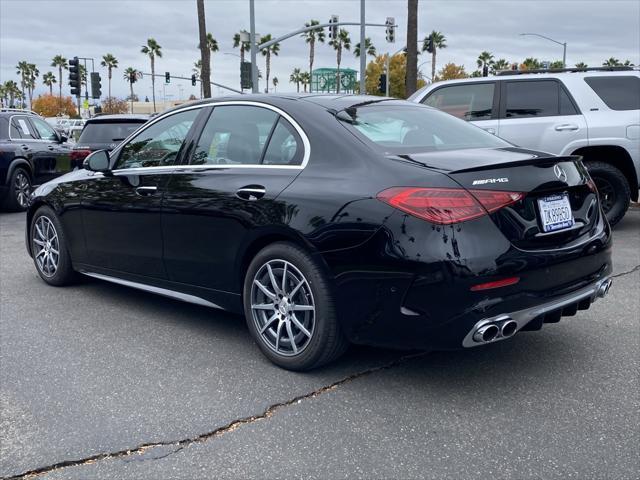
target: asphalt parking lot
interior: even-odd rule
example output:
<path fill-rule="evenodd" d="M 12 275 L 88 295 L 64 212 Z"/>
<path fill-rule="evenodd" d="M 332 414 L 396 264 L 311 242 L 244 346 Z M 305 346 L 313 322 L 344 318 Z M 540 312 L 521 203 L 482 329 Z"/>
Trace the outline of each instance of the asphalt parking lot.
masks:
<path fill-rule="evenodd" d="M 93 280 L 72 287 L 52 288 L 41 282 L 24 248 L 24 214 L 0 214 L 0 478 L 38 474 L 50 479 L 99 478 L 209 478 L 213 477 L 312 478 L 396 477 L 401 478 L 636 478 L 640 469 L 640 294 L 640 208 L 633 207 L 615 231 L 614 268 L 616 277 L 610 295 L 587 311 L 536 332 L 518 334 L 513 340 L 465 351 L 441 353 L 400 352 L 358 347 L 331 366 L 306 374 L 290 373 L 271 365 L 253 345 L 242 318 Z"/>

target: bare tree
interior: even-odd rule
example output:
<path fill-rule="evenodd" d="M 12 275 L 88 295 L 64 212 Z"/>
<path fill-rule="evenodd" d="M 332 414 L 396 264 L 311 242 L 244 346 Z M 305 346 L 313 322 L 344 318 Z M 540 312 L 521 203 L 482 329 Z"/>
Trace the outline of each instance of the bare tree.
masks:
<path fill-rule="evenodd" d="M 199 31 L 199 46 L 201 54 L 201 60 L 202 68 L 200 73 L 203 95 L 206 99 L 211 97 L 210 70 L 210 51 L 207 42 L 207 36 L 205 15 L 204 0 L 196 0 L 197 4 L 198 21 Z"/>
<path fill-rule="evenodd" d="M 407 36 L 407 50 L 406 67 L 405 88 L 407 97 L 414 93 L 417 88 L 417 58 L 418 52 L 417 48 L 418 14 L 418 0 L 408 0 Z"/>

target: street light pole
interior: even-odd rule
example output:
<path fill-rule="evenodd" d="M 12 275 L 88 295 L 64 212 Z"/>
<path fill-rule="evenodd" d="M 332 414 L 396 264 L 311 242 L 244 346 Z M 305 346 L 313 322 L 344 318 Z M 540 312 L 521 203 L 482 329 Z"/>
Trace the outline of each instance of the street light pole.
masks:
<path fill-rule="evenodd" d="M 366 34 L 365 29 L 365 0 L 361 0 L 360 23 L 360 95 L 366 94 L 365 85 L 366 61 L 367 53 L 365 43 Z"/>
<path fill-rule="evenodd" d="M 257 50 L 257 42 L 255 36 L 255 0 L 250 0 L 250 47 L 251 63 L 252 91 L 254 94 L 259 92 L 258 79 L 258 69 L 256 64 Z"/>
<path fill-rule="evenodd" d="M 536 33 L 521 33 L 520 36 L 536 36 L 550 41 L 563 46 L 563 68 L 566 68 L 566 56 L 567 42 L 561 42 L 553 39 L 544 35 Z"/>

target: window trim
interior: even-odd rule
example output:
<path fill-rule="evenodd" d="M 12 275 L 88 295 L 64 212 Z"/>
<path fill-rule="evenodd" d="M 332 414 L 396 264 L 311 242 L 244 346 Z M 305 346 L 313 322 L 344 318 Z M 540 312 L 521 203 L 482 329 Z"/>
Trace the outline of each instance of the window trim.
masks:
<path fill-rule="evenodd" d="M 527 79 L 518 79 L 500 80 L 501 86 L 500 88 L 501 92 L 500 96 L 499 119 L 502 120 L 514 120 L 526 118 L 548 118 L 569 116 L 582 115 L 582 113 L 578 105 L 573 97 L 562 81 L 556 78 L 529 78 Z M 559 97 L 558 100 L 558 114 L 556 115 L 533 116 L 525 117 L 506 117 L 507 92 L 506 91 L 508 83 L 522 83 L 524 82 L 554 82 L 558 84 L 559 90 L 563 90 L 568 97 L 576 112 L 575 114 L 564 114 L 560 113 L 560 108 Z"/>
<path fill-rule="evenodd" d="M 41 139 L 39 133 L 31 123 L 28 115 L 24 114 L 18 114 L 10 116 L 9 121 L 8 128 L 9 138 L 11 141 L 30 142 L 50 142 L 49 140 L 45 140 Z M 15 138 L 11 137 L 11 123 L 15 117 L 24 117 L 27 122 L 37 136 L 37 138 L 28 139 L 22 138 Z"/>
<path fill-rule="evenodd" d="M 464 82 L 459 82 L 441 85 L 428 92 L 420 101 L 420 103 L 428 107 L 430 106 L 425 103 L 427 99 L 440 89 L 462 86 L 468 86 L 490 84 L 494 85 L 491 113 L 490 118 L 482 119 L 472 119 L 468 120 L 463 118 L 461 119 L 470 122 L 487 121 L 499 119 L 500 108 L 501 88 L 500 81 L 496 80 L 488 80 L 484 81 Z M 435 108 L 446 113 L 448 113 L 436 107 L 431 107 L 431 108 Z"/>
<path fill-rule="evenodd" d="M 302 164 L 298 165 L 264 165 L 260 164 L 252 165 L 192 165 L 180 163 L 170 166 L 139 167 L 135 168 L 113 170 L 112 173 L 125 172 L 142 172 L 164 170 L 168 169 L 181 171 L 196 170 L 225 169 L 274 169 L 301 170 L 305 168 L 309 161 L 311 148 L 310 143 L 305 131 L 300 126 L 288 113 L 281 109 L 270 104 L 258 101 L 242 100 L 231 100 L 227 101 L 214 101 L 182 108 L 163 114 L 147 122 L 143 127 L 132 134 L 123 141 L 111 154 L 111 158 L 119 157 L 122 149 L 130 140 L 135 135 L 139 134 L 157 122 L 172 115 L 194 109 L 204 109 L 208 107 L 212 110 L 217 106 L 234 105 L 257 106 L 269 109 L 279 114 L 287 120 L 296 129 L 302 140 L 304 151 Z M 197 118 L 194 127 L 198 121 Z M 189 137 L 184 140 L 187 141 Z"/>

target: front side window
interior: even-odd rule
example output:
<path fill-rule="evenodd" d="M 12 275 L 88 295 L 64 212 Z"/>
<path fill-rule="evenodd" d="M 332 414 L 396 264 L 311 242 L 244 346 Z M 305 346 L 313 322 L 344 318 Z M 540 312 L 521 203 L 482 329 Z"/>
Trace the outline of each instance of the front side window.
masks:
<path fill-rule="evenodd" d="M 436 90 L 423 100 L 423 103 L 465 120 L 482 120 L 491 119 L 494 94 L 495 87 L 495 83 L 480 83 L 476 84 L 454 85 L 440 88 Z"/>
<path fill-rule="evenodd" d="M 510 81 L 506 83 L 505 118 L 541 117 L 576 114 L 576 111 L 567 95 L 557 82 L 553 80 L 548 80 L 544 81 Z"/>
<path fill-rule="evenodd" d="M 10 129 L 10 136 L 12 139 L 16 139 L 33 140 L 37 138 L 35 133 L 27 118 L 23 116 L 15 116 L 11 118 Z"/>
<path fill-rule="evenodd" d="M 279 117 L 277 113 L 269 109 L 260 107 L 241 105 L 225 105 L 215 107 L 204 128 L 191 160 L 191 164 L 200 165 L 260 165 L 265 146 Z"/>
<path fill-rule="evenodd" d="M 477 127 L 438 110 L 418 105 L 388 105 L 381 104 L 349 108 L 338 113 L 337 118 L 356 133 L 372 143 L 385 153 L 401 154 L 474 148 L 500 148 L 512 145 Z"/>
<path fill-rule="evenodd" d="M 175 164 L 177 157 L 191 127 L 199 113 L 201 109 L 192 109 L 173 114 L 158 121 L 142 131 L 127 143 L 122 149 L 114 169 L 122 169 L 148 167 L 167 166 Z"/>
<path fill-rule="evenodd" d="M 640 78 L 635 76 L 598 76 L 596 77 L 586 77 L 585 81 L 594 91 L 608 107 L 614 110 L 640 110 Z"/>
<path fill-rule="evenodd" d="M 35 127 L 41 139 L 45 140 L 54 141 L 58 141 L 58 137 L 52 127 L 44 121 L 38 118 L 32 118 L 31 120 Z"/>

